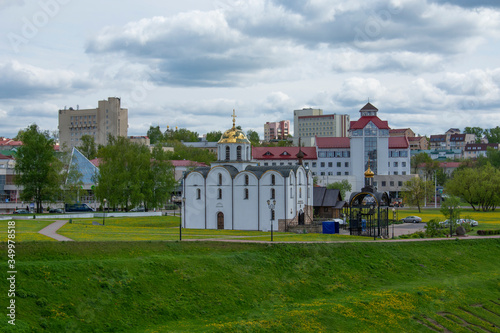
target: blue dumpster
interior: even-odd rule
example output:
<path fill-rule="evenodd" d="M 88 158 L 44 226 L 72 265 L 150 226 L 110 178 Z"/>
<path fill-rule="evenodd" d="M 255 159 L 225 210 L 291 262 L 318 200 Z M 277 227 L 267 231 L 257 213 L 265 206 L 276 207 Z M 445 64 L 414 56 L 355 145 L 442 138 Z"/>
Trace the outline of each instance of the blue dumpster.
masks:
<path fill-rule="evenodd" d="M 323 235 L 324 234 L 332 234 L 339 233 L 339 231 L 338 222 L 330 221 L 324 221 L 326 222 L 322 222 Z M 337 227 L 336 225 L 337 222 Z"/>

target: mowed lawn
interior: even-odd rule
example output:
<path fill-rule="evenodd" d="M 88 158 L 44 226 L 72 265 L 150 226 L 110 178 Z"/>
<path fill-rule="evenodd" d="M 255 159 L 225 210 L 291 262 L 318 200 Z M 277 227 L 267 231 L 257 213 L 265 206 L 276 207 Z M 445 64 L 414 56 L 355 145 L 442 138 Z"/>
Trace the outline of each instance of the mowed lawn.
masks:
<path fill-rule="evenodd" d="M 493 211 L 485 212 L 479 211 L 475 211 L 470 208 L 461 210 L 461 218 L 470 219 L 474 219 L 480 224 L 476 227 L 474 227 L 472 231 L 467 234 L 471 235 L 477 235 L 477 230 L 495 230 L 500 229 L 500 209 Z M 407 216 L 412 216 L 416 215 L 422 218 L 423 222 L 427 222 L 432 219 L 436 219 L 439 221 L 443 221 L 446 219 L 439 209 L 429 208 L 423 209 L 419 213 L 417 209 L 413 209 L 400 208 L 398 211 L 398 218 L 401 219 Z"/>

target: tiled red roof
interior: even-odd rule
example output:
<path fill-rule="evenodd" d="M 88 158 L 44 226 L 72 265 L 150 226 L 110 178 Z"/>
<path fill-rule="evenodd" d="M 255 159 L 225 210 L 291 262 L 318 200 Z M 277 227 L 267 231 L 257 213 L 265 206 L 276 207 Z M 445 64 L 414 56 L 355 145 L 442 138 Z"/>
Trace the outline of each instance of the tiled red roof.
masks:
<path fill-rule="evenodd" d="M 10 159 L 13 160 L 14 158 L 10 156 L 5 156 L 7 155 L 0 154 L 0 160 Z"/>
<path fill-rule="evenodd" d="M 19 146 L 23 145 L 22 141 L 16 141 L 9 139 L 8 140 L 0 141 L 0 145 L 3 146 Z"/>
<path fill-rule="evenodd" d="M 101 159 L 100 158 L 96 158 L 91 160 L 90 161 L 94 166 L 99 167 L 100 163 L 101 163 Z"/>
<path fill-rule="evenodd" d="M 299 151 L 299 147 L 252 147 L 252 155 L 253 159 L 260 160 L 297 160 L 296 156 Z M 301 149 L 304 154 L 304 159 L 306 160 L 317 159 L 316 147 L 302 147 Z"/>
<path fill-rule="evenodd" d="M 407 131 L 408 129 L 409 131 L 409 128 L 405 128 L 403 129 L 392 129 L 391 128 L 390 133 L 403 133 Z"/>
<path fill-rule="evenodd" d="M 499 148 L 499 144 L 493 143 L 487 143 L 489 144 L 483 143 L 475 143 L 473 144 L 466 144 L 465 149 L 465 151 L 486 151 L 488 147 L 495 148 L 493 149 L 497 149 Z"/>
<path fill-rule="evenodd" d="M 409 142 L 407 137 L 389 137 L 389 149 L 397 149 L 408 148 L 409 146 Z"/>
<path fill-rule="evenodd" d="M 183 160 L 170 160 L 171 164 L 175 167 L 203 167 L 208 166 L 204 163 L 196 162 L 197 161 Z"/>
<path fill-rule="evenodd" d="M 381 120 L 376 116 L 364 116 L 359 119 L 359 120 L 355 121 L 351 121 L 350 126 L 350 130 L 362 129 L 371 121 L 377 128 L 382 129 L 390 129 L 390 128 L 387 121 L 383 121 Z"/>
<path fill-rule="evenodd" d="M 408 140 L 411 141 L 419 141 L 423 138 L 421 136 L 419 137 L 408 137 Z"/>
<path fill-rule="evenodd" d="M 350 148 L 350 138 L 346 137 L 316 137 L 315 140 L 316 140 L 316 144 L 318 148 Z"/>

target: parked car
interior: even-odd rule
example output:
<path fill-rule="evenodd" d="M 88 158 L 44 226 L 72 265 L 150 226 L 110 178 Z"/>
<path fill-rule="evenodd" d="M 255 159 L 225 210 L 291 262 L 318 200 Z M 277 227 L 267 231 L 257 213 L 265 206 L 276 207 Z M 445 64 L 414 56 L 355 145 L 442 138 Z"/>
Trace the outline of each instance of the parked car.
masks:
<path fill-rule="evenodd" d="M 27 210 L 23 209 L 18 209 L 14 211 L 13 214 L 29 214 L 31 213 Z"/>
<path fill-rule="evenodd" d="M 420 217 L 416 216 L 408 216 L 406 217 L 401 219 L 400 221 L 404 223 L 418 223 L 422 222 L 422 219 Z"/>
<path fill-rule="evenodd" d="M 60 208 L 53 208 L 49 210 L 49 213 L 65 213 L 64 209 Z"/>
<path fill-rule="evenodd" d="M 457 225 L 466 224 L 470 224 L 468 225 L 475 227 L 473 226 L 478 226 L 478 222 L 472 219 L 458 219 L 456 222 Z M 445 227 L 448 227 L 449 225 L 449 220 L 445 220 L 445 221 L 440 222 L 440 226 L 441 225 Z"/>
<path fill-rule="evenodd" d="M 65 204 L 65 211 L 68 212 L 85 212 L 94 211 L 91 207 L 86 204 Z"/>
<path fill-rule="evenodd" d="M 130 210 L 130 212 L 145 212 L 145 207 L 143 206 L 139 206 L 137 207 L 136 207 Z"/>

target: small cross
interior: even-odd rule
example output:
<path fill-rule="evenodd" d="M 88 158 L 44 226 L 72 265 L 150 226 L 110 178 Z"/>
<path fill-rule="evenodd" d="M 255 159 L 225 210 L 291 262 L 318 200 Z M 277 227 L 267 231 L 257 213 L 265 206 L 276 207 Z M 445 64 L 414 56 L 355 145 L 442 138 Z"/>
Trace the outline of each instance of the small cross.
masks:
<path fill-rule="evenodd" d="M 235 115 L 235 111 L 233 108 L 233 116 L 232 114 L 233 122 L 233 128 L 235 128 L 235 118 L 238 116 Z"/>

